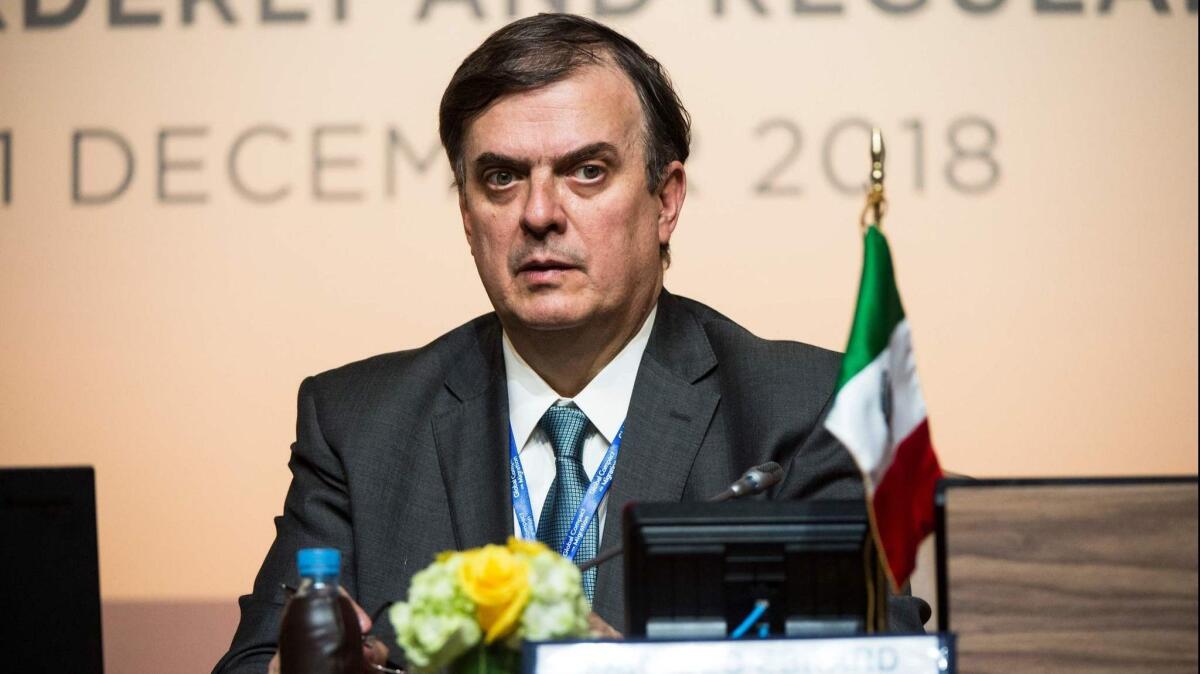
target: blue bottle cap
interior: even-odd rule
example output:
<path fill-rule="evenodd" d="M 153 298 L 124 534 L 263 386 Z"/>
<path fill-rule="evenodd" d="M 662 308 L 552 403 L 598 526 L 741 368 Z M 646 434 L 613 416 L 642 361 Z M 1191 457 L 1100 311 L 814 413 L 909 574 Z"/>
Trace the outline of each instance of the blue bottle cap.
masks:
<path fill-rule="evenodd" d="M 298 572 L 301 577 L 336 576 L 340 574 L 340 550 L 331 548 L 307 548 L 298 550 L 297 557 Z"/>

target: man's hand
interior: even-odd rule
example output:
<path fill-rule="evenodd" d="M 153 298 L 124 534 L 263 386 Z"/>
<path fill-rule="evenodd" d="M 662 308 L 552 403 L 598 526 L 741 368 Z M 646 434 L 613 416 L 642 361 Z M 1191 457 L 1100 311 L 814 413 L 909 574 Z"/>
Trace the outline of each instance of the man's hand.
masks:
<path fill-rule="evenodd" d="M 623 635 L 612 627 L 594 612 L 590 612 L 587 618 L 590 632 L 593 637 L 604 639 L 623 639 Z"/>
<path fill-rule="evenodd" d="M 389 649 L 383 642 L 372 636 L 368 636 L 364 639 L 363 646 L 364 659 L 368 667 L 364 672 L 375 672 L 368 665 L 386 665 Z M 340 593 L 350 601 L 355 611 L 361 632 L 366 636 L 372 626 L 372 621 L 366 612 L 347 592 L 344 588 L 339 587 Z M 268 674 L 280 674 L 280 658 L 277 651 L 269 663 Z"/>

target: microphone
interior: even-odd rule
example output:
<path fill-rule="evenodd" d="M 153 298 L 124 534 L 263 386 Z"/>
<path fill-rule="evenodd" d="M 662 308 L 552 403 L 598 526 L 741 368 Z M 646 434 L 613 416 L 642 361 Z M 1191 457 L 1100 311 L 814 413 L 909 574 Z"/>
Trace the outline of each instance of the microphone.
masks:
<path fill-rule="evenodd" d="M 783 473 L 782 469 L 777 462 L 768 462 L 748 469 L 741 477 L 722 492 L 708 499 L 709 502 L 718 502 L 757 494 L 776 484 L 781 480 Z"/>
<path fill-rule="evenodd" d="M 761 493 L 782 480 L 783 471 L 777 462 L 768 462 L 750 468 L 736 481 L 723 491 L 707 499 L 708 502 L 720 502 Z M 623 545 L 617 545 L 591 559 L 579 565 L 580 572 L 585 572 L 623 553 Z"/>

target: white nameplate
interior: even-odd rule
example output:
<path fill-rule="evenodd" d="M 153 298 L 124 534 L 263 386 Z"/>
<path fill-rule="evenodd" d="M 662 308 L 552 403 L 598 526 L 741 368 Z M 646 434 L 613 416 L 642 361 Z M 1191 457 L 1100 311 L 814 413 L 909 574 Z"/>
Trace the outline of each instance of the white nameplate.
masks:
<path fill-rule="evenodd" d="M 940 674 L 950 671 L 952 641 L 935 635 L 912 636 L 873 636 L 834 638 L 703 641 L 666 641 L 584 642 L 529 644 L 526 650 L 526 674 Z"/>

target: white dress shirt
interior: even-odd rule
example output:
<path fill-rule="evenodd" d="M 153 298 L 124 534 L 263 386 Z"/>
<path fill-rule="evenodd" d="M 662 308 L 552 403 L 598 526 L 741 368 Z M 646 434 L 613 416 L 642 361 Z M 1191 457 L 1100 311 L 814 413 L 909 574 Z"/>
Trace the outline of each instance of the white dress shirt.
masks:
<path fill-rule="evenodd" d="M 539 426 L 540 419 L 550 406 L 574 403 L 589 419 L 590 425 L 585 434 L 582 463 L 589 480 L 593 478 L 609 447 L 626 418 L 639 366 L 649 338 L 658 307 L 654 307 L 630 342 L 573 398 L 563 398 L 534 371 L 515 350 L 506 333 L 503 338 L 503 352 L 506 374 L 510 422 L 525 476 L 534 519 L 540 518 L 550 488 L 556 474 L 554 451 L 548 436 Z M 607 493 L 598 508 L 598 543 L 604 529 L 608 499 Z M 519 536 L 520 528 L 514 511 L 514 530 Z"/>

